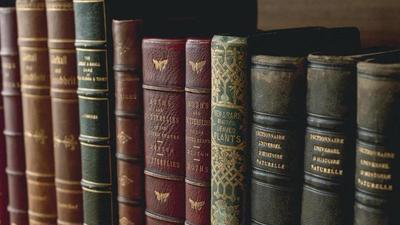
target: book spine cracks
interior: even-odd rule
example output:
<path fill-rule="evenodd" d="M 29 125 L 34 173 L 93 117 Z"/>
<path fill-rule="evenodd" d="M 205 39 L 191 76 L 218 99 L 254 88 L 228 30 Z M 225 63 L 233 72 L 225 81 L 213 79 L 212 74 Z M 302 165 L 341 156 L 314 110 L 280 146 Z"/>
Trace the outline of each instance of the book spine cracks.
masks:
<path fill-rule="evenodd" d="M 185 88 L 186 110 L 186 134 L 185 138 L 186 146 L 186 176 L 185 180 L 186 200 L 186 224 L 197 225 L 206 225 L 210 224 L 210 180 L 211 170 L 210 166 L 211 158 L 211 120 L 210 122 L 211 111 L 211 54 L 210 50 L 211 46 L 211 39 L 188 39 L 186 43 L 186 83 Z"/>
<path fill-rule="evenodd" d="M 251 163 L 252 169 L 251 190 L 251 216 L 252 224 L 281 225 L 292 225 L 299 224 L 301 203 L 302 159 L 304 138 L 305 90 L 305 57 L 281 57 L 260 55 L 252 57 L 251 81 L 253 118 L 252 119 L 252 152 Z"/>
<path fill-rule="evenodd" d="M 1 49 L 0 51 L 2 67 L 2 92 L 4 107 L 4 112 L 5 126 L 4 133 L 6 144 L 7 160 L 8 192 L 9 200 L 8 209 L 11 224 L 27 225 L 28 221 L 27 186 L 25 172 L 25 158 L 23 132 L 23 126 L 22 105 L 18 50 L 17 41 L 17 25 L 15 8 L 10 7 L 8 8 L 0 8 L 0 21 Z"/>
<path fill-rule="evenodd" d="M 355 87 L 356 77 L 354 60 L 342 60 L 335 57 L 316 56 L 310 55 L 307 75 L 307 119 L 308 125 L 306 129 L 305 142 L 304 180 L 301 224 L 314 225 L 320 224 L 339 225 L 349 224 L 352 218 L 353 186 L 351 181 L 353 176 L 354 144 L 355 112 Z"/>
<path fill-rule="evenodd" d="M 246 166 L 248 154 L 247 149 L 247 97 L 247 73 L 247 39 L 243 37 L 223 36 L 214 36 L 212 40 L 211 49 L 212 81 L 211 104 L 211 215 L 211 224 L 215 225 L 220 224 L 229 224 L 236 225 L 241 224 L 245 221 L 243 204 L 245 200 L 246 178 Z"/>
<path fill-rule="evenodd" d="M 142 114 L 143 110 L 142 95 L 142 57 L 141 46 L 143 27 L 143 20 L 113 20 L 114 67 L 116 108 L 115 107 L 116 123 L 116 138 L 117 136 L 116 149 L 118 188 L 119 220 L 119 224 L 129 224 L 144 225 L 144 176 L 143 172 L 144 162 L 143 139 L 143 118 Z"/>
<path fill-rule="evenodd" d="M 82 192 L 80 184 L 81 176 L 81 154 L 78 140 L 79 134 L 79 113 L 77 93 L 76 58 L 76 53 L 74 45 L 75 38 L 72 0 L 46 0 L 48 35 L 50 74 L 53 130 L 53 137 L 55 161 L 55 179 L 57 199 L 58 224 L 81 224 L 83 221 L 83 215 Z"/>
<path fill-rule="evenodd" d="M 114 139 L 113 120 L 111 111 L 113 108 L 112 87 L 110 75 L 109 55 L 111 51 L 108 34 L 107 11 L 109 8 L 105 0 L 92 1 L 80 0 L 74 0 L 75 36 L 75 43 L 77 55 L 77 68 L 79 113 L 80 127 L 80 134 L 79 138 L 81 146 L 82 174 L 81 184 L 83 191 L 83 218 L 84 223 L 89 225 L 100 224 L 108 225 L 115 224 L 117 206 L 114 203 L 115 194 L 113 185 L 115 180 L 114 171 Z"/>
<path fill-rule="evenodd" d="M 400 71 L 400 64 L 391 64 L 387 63 L 383 64 L 372 62 L 363 62 L 358 64 L 357 91 L 357 115 L 358 135 L 356 149 L 356 159 L 355 182 L 356 191 L 354 209 L 354 225 L 391 225 L 400 224 L 400 216 L 398 212 L 400 197 L 400 178 L 399 167 L 400 163 L 397 149 L 400 147 L 399 138 L 399 107 L 400 85 L 399 73 Z"/>
<path fill-rule="evenodd" d="M 21 85 L 23 110 L 24 139 L 26 159 L 26 172 L 28 188 L 29 216 L 29 220 L 30 224 L 57 224 L 57 213 L 56 194 L 54 180 L 54 167 L 53 146 L 52 131 L 50 89 L 49 62 L 47 43 L 47 27 L 45 3 L 44 0 L 37 1 L 19 0 L 16 1 L 18 32 L 18 39 L 20 60 L 21 78 Z"/>
<path fill-rule="evenodd" d="M 185 81 L 185 39 L 144 39 L 142 44 L 143 54 L 143 83 L 144 125 L 145 167 L 145 178 L 146 224 L 151 225 L 159 224 L 163 225 L 170 224 L 184 224 L 185 216 L 185 100 L 185 95 L 184 91 Z"/>

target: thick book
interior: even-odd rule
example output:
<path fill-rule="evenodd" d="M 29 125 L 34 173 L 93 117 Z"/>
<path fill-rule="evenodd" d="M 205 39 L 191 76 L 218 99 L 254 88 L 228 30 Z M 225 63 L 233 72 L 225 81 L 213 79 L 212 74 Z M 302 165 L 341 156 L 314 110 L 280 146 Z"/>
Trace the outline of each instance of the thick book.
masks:
<path fill-rule="evenodd" d="M 399 112 L 400 80 L 399 76 L 400 72 L 400 54 L 396 54 L 389 56 L 381 57 L 363 62 L 358 63 L 357 68 L 357 116 L 358 136 L 356 146 L 355 194 L 354 217 L 354 225 L 395 225 L 400 224 L 400 216 L 397 209 L 400 207 L 400 164 L 397 150 L 400 146 L 399 138 L 400 116 Z"/>
<path fill-rule="evenodd" d="M 9 224 L 9 215 L 7 211 L 8 197 L 8 191 L 7 176 L 6 172 L 7 162 L 7 156 L 5 139 L 5 135 L 0 135 L 0 224 Z M 0 100 L 0 130 L 4 131 L 5 127 L 4 110 L 4 102 L 2 97 Z M 2 72 L 1 70 L 0 72 L 0 76 L 3 80 Z M 3 91 L 3 88 L 0 84 L 0 86 Z M 0 37 L 1 35 L 3 33 L 0 33 Z M 9 35 L 5 33 L 4 35 Z M 0 10 L 2 9 L 1 7 Z"/>
<path fill-rule="evenodd" d="M 28 225 L 28 203 L 25 172 L 25 157 L 24 146 L 23 127 L 22 104 L 19 62 L 17 39 L 17 28 L 16 11 L 14 7 L 0 8 L 0 24 L 1 48 L 0 52 L 2 65 L 2 92 L 4 108 L 4 118 L 5 122 L 4 133 L 6 143 L 7 165 L 6 171 L 8 178 L 8 195 L 9 197 L 8 208 L 10 220 L 10 224 Z M 5 159 L 2 155 L 1 160 Z"/>
<path fill-rule="evenodd" d="M 344 225 L 352 223 L 353 213 L 354 186 L 353 182 L 354 172 L 356 113 L 356 66 L 357 62 L 383 53 L 384 49 L 368 49 L 345 55 L 320 53 L 312 54 L 308 57 L 309 64 L 307 74 L 307 91 L 306 104 L 308 117 L 305 138 L 304 180 L 302 200 L 302 210 L 301 223 L 305 225 L 315 225 L 323 223 L 329 225 Z"/>
<path fill-rule="evenodd" d="M 93 1 L 83 0 L 74 0 L 75 40 L 77 63 L 78 96 L 79 108 L 79 112 L 80 134 L 79 138 L 81 147 L 82 177 L 81 184 L 83 192 L 83 223 L 89 225 L 103 225 L 116 224 L 118 209 L 116 202 L 116 187 L 114 142 L 115 136 L 114 122 L 112 109 L 114 109 L 113 80 L 111 76 L 112 69 L 111 64 L 111 55 L 112 49 L 109 13 L 110 7 L 109 0 L 97 0 Z"/>
<path fill-rule="evenodd" d="M 211 38 L 192 38 L 187 40 L 186 45 L 186 74 L 185 93 L 186 105 L 186 134 L 185 138 L 186 148 L 186 176 L 185 181 L 186 203 L 186 223 L 194 225 L 206 225 L 210 224 L 210 196 L 211 156 L 211 123 L 210 119 L 211 115 Z"/>
<path fill-rule="evenodd" d="M 74 45 L 75 37 L 73 4 L 72 0 L 46 0 L 48 35 L 48 40 L 50 71 L 50 75 L 53 131 L 54 154 L 55 164 L 55 179 L 57 199 L 58 224 L 81 224 L 83 221 L 83 215 L 82 192 L 80 184 L 81 176 L 81 155 L 79 143 L 79 110 L 77 92 L 77 86 L 76 53 Z"/>
<path fill-rule="evenodd" d="M 116 107 L 115 105 L 116 141 L 116 149 L 118 188 L 119 224 L 129 224 L 144 225 L 144 174 L 143 176 L 144 164 L 143 135 L 143 118 L 142 114 L 143 110 L 142 95 L 142 55 L 141 46 L 143 31 L 143 20 L 114 20 L 112 25 L 113 33 L 114 63 L 115 95 Z"/>
<path fill-rule="evenodd" d="M 249 155 L 248 148 L 248 129 L 247 116 L 248 92 L 247 85 L 248 81 L 247 56 L 247 38 L 236 36 L 223 36 L 217 35 L 212 38 L 211 51 L 212 83 L 211 88 L 211 201 L 211 224 L 215 225 L 224 224 L 238 225 L 243 223 L 246 219 L 244 215 L 245 210 L 246 174 L 247 159 Z"/>
<path fill-rule="evenodd" d="M 143 99 L 144 121 L 145 178 L 146 224 L 150 225 L 163 224 L 184 224 L 185 220 L 185 100 L 185 39 L 177 39 L 145 38 L 142 43 L 143 67 Z"/>
<path fill-rule="evenodd" d="M 57 224 L 57 211 L 54 168 L 53 139 L 52 136 L 52 115 L 50 93 L 49 58 L 47 44 L 47 27 L 45 1 L 41 0 L 32 1 L 28 0 L 18 0 L 16 3 L 18 34 L 19 53 L 20 57 L 21 83 L 23 113 L 24 139 L 26 159 L 26 169 L 28 196 L 29 214 L 30 224 Z"/>

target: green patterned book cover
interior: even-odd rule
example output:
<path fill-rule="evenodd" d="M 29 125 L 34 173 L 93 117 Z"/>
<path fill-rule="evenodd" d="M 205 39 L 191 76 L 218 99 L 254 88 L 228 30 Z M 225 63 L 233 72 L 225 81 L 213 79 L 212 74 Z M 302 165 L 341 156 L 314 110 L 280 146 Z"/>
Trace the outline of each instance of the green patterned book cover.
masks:
<path fill-rule="evenodd" d="M 215 225 L 231 225 L 242 224 L 244 219 L 242 215 L 245 185 L 245 174 L 246 170 L 245 165 L 247 152 L 246 133 L 247 128 L 246 121 L 246 101 L 247 95 L 246 91 L 247 75 L 247 39 L 243 37 L 223 36 L 214 36 L 211 49 L 212 79 L 211 125 L 212 139 L 211 143 L 212 147 L 211 158 L 212 167 L 211 190 L 211 223 Z"/>

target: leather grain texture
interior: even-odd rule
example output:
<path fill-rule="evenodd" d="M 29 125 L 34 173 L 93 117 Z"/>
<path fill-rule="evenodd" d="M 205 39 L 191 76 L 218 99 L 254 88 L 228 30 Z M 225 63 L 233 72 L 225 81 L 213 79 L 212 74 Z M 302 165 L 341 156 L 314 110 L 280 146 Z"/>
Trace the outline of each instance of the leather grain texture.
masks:
<path fill-rule="evenodd" d="M 80 133 L 79 139 L 81 144 L 82 178 L 81 184 L 83 191 L 83 223 L 89 225 L 108 225 L 117 224 L 118 212 L 118 208 L 116 202 L 116 189 L 115 146 L 115 132 L 113 115 L 114 101 L 113 79 L 111 79 L 111 59 L 112 45 L 110 35 L 111 35 L 109 13 L 109 1 L 104 0 L 96 1 L 74 0 L 74 7 L 75 31 L 75 43 L 77 55 L 77 69 Z"/>
<path fill-rule="evenodd" d="M 16 2 L 18 33 L 18 39 L 20 60 L 21 78 L 21 85 L 23 110 L 24 139 L 26 159 L 26 171 L 28 188 L 29 220 L 30 224 L 57 224 L 57 213 L 56 194 L 54 180 L 54 161 L 52 131 L 50 89 L 49 62 L 47 43 L 47 27 L 45 1 L 41 0 L 30 1 L 28 0 L 20 0 Z"/>
<path fill-rule="evenodd" d="M 356 150 L 356 161 L 355 184 L 356 190 L 354 212 L 354 225 L 392 225 L 400 223 L 400 215 L 396 209 L 400 206 L 399 158 L 395 149 L 399 148 L 400 143 L 398 138 L 399 134 L 399 124 L 400 120 L 399 113 L 400 79 L 399 80 L 400 68 L 400 53 L 377 57 L 366 62 L 362 62 L 357 65 L 358 72 L 357 83 L 357 114 L 358 136 Z"/>
<path fill-rule="evenodd" d="M 81 176 L 81 154 L 79 142 L 79 109 L 77 93 L 77 84 L 76 53 L 74 45 L 75 37 L 73 4 L 72 0 L 46 0 L 47 20 L 49 38 L 48 42 L 50 62 L 50 73 L 52 112 L 55 165 L 55 177 L 57 200 L 58 224 L 81 224 L 83 221 L 83 214 L 82 191 L 80 184 Z"/>
<path fill-rule="evenodd" d="M 221 36 L 215 35 L 212 40 L 211 49 L 212 83 L 211 100 L 211 166 L 212 170 L 211 175 L 211 224 L 216 225 L 236 225 L 244 223 L 245 219 L 244 212 L 245 193 L 246 187 L 246 163 L 249 155 L 248 148 L 247 106 L 248 90 L 247 85 L 248 81 L 247 58 L 247 38 L 234 36 Z"/>
<path fill-rule="evenodd" d="M 161 224 L 184 224 L 185 216 L 185 100 L 185 95 L 184 91 L 185 83 L 185 39 L 143 39 L 142 47 L 143 53 L 143 71 L 144 135 L 145 163 L 145 189 L 146 211 L 146 224 L 150 225 Z"/>
<path fill-rule="evenodd" d="M 118 186 L 119 224 L 129 224 L 144 225 L 144 173 L 143 129 L 142 76 L 142 57 L 141 46 L 143 31 L 143 20 L 113 20 L 113 27 L 114 67 L 116 105 L 115 109 L 116 119 L 116 135 L 117 137 L 116 148 Z"/>
<path fill-rule="evenodd" d="M 185 180 L 186 198 L 186 223 L 196 225 L 206 225 L 210 224 L 210 202 L 211 150 L 211 123 L 210 119 L 211 115 L 211 38 L 192 38 L 187 40 L 186 45 L 186 82 L 185 86 L 186 110 L 186 134 L 185 138 L 186 146 L 186 176 Z"/>
<path fill-rule="evenodd" d="M 0 25 L 1 47 L 0 53 L 2 64 L 2 92 L 4 108 L 4 118 L 5 122 L 4 133 L 6 144 L 5 148 L 7 157 L 1 157 L 1 159 L 7 159 L 7 166 L 6 171 L 8 178 L 8 194 L 9 198 L 8 207 L 9 215 L 11 224 L 15 224 L 28 225 L 28 207 L 27 188 L 25 172 L 25 159 L 23 129 L 22 102 L 19 63 L 19 59 L 17 41 L 17 28 L 16 11 L 13 6 L 8 8 L 0 8 Z"/>
<path fill-rule="evenodd" d="M 253 110 L 251 158 L 252 176 L 250 193 L 251 197 L 251 219 L 253 224 L 282 225 L 292 225 L 299 224 L 301 203 L 302 160 L 298 160 L 302 157 L 303 149 L 299 146 L 304 146 L 304 131 L 305 95 L 306 61 L 305 57 L 290 57 L 259 55 L 252 57 L 251 80 L 252 112 Z"/>

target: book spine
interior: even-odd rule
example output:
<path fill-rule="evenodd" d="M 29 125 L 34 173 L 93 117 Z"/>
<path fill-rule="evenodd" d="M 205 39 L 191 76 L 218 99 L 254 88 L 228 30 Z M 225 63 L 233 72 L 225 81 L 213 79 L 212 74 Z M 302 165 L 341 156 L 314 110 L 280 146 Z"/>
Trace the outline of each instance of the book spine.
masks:
<path fill-rule="evenodd" d="M 185 39 L 144 39 L 142 44 L 143 58 L 143 96 L 144 122 L 145 178 L 146 224 L 151 225 L 184 224 L 185 216 L 185 100 L 185 95 L 184 91 L 185 83 Z"/>
<path fill-rule="evenodd" d="M 245 207 L 244 207 L 246 184 L 246 168 L 247 158 L 249 154 L 247 151 L 247 103 L 247 73 L 247 39 L 242 37 L 226 36 L 214 36 L 212 40 L 211 49 L 212 82 L 211 101 L 211 213 L 211 224 L 215 225 L 224 224 L 230 224 L 235 225 L 242 224 L 245 220 L 243 214 Z"/>
<path fill-rule="evenodd" d="M 78 140 L 79 134 L 79 110 L 77 94 L 76 57 L 76 53 L 74 45 L 75 38 L 73 4 L 72 0 L 46 0 L 47 19 L 48 31 L 48 41 L 49 53 L 52 113 L 54 153 L 55 157 L 55 179 L 57 199 L 58 224 L 81 224 L 83 221 L 83 215 L 82 192 L 80 184 L 81 176 L 81 153 Z"/>
<path fill-rule="evenodd" d="M 210 224 L 210 182 L 211 170 L 210 166 L 211 160 L 211 123 L 210 119 L 211 115 L 211 39 L 188 39 L 186 43 L 186 82 L 185 86 L 186 110 L 186 134 L 185 138 L 186 146 L 186 176 L 185 180 L 186 198 L 186 224 L 195 225 L 206 225 Z"/>
<path fill-rule="evenodd" d="M 24 139 L 26 159 L 26 171 L 28 192 L 29 218 L 30 224 L 57 224 L 57 213 L 56 194 L 54 180 L 54 164 L 52 132 L 50 88 L 49 61 L 47 43 L 47 27 L 45 1 L 43 0 L 34 1 L 24 0 L 16 0 L 19 51 L 21 75 L 21 85 L 23 110 Z"/>
<path fill-rule="evenodd" d="M 88 1 L 86 0 L 74 0 L 75 36 L 75 43 L 77 55 L 77 69 L 80 129 L 80 134 L 79 138 L 81 146 L 82 174 L 81 184 L 83 193 L 84 224 L 92 225 L 99 224 L 115 224 L 117 206 L 114 203 L 115 193 L 113 184 L 115 180 L 114 171 L 115 161 L 113 145 L 114 137 L 113 121 L 111 110 L 113 109 L 112 86 L 110 76 L 109 54 L 111 50 L 108 35 L 108 25 L 107 14 L 108 6 L 105 0 Z"/>
<path fill-rule="evenodd" d="M 352 183 L 353 177 L 354 144 L 356 84 L 355 64 L 354 60 L 341 60 L 340 57 L 310 56 L 307 74 L 307 119 L 308 125 L 306 129 L 305 142 L 304 181 L 301 223 L 309 225 L 325 224 L 334 225 L 343 225 L 351 223 L 353 198 L 353 187 Z"/>
<path fill-rule="evenodd" d="M 358 135 L 356 150 L 356 159 L 355 182 L 356 189 L 354 211 L 354 225 L 389 225 L 400 224 L 400 216 L 398 212 L 400 197 L 400 179 L 399 166 L 400 164 L 397 150 L 400 145 L 398 137 L 400 133 L 399 130 L 399 104 L 398 97 L 400 94 L 400 80 L 398 76 L 400 69 L 400 64 L 384 64 L 363 62 L 358 64 L 357 91 L 357 113 Z"/>
<path fill-rule="evenodd" d="M 115 89 L 116 103 L 115 109 L 116 121 L 116 134 L 117 138 L 116 147 L 118 186 L 119 224 L 129 224 L 144 225 L 144 177 L 143 173 L 144 167 L 143 134 L 142 109 L 142 57 L 141 46 L 143 27 L 143 20 L 113 20 L 113 28 L 114 66 Z"/>
<path fill-rule="evenodd" d="M 13 6 L 8 8 L 0 8 L 0 24 L 1 48 L 0 52 L 2 65 L 2 92 L 4 107 L 4 115 L 5 125 L 4 134 L 6 143 L 7 165 L 6 171 L 8 178 L 8 191 L 9 201 L 8 208 L 10 220 L 10 224 L 28 225 L 28 211 L 26 182 L 25 171 L 25 154 L 24 149 L 23 126 L 22 106 L 21 89 L 17 40 L 17 27 L 16 12 Z M 5 157 L 0 158 L 5 160 Z"/>
<path fill-rule="evenodd" d="M 0 224 L 9 224 L 9 215 L 7 211 L 7 205 L 9 200 L 8 195 L 8 187 L 6 170 L 7 164 L 7 154 L 6 149 L 5 136 L 4 135 L 0 135 Z M 4 102 L 2 98 L 0 100 L 0 130 L 4 130 L 5 126 L 4 113 Z M 1 70 L 0 71 L 0 76 L 3 80 L 3 74 Z M 3 88 L 0 84 L 1 90 L 3 90 Z"/>
<path fill-rule="evenodd" d="M 305 90 L 305 81 L 306 73 L 304 57 L 281 57 L 260 55 L 252 57 L 251 80 L 252 112 L 253 110 L 251 158 L 252 173 L 250 194 L 251 200 L 251 216 L 252 224 L 279 225 L 292 225 L 299 224 L 300 219 L 301 199 L 302 163 L 304 140 Z"/>

